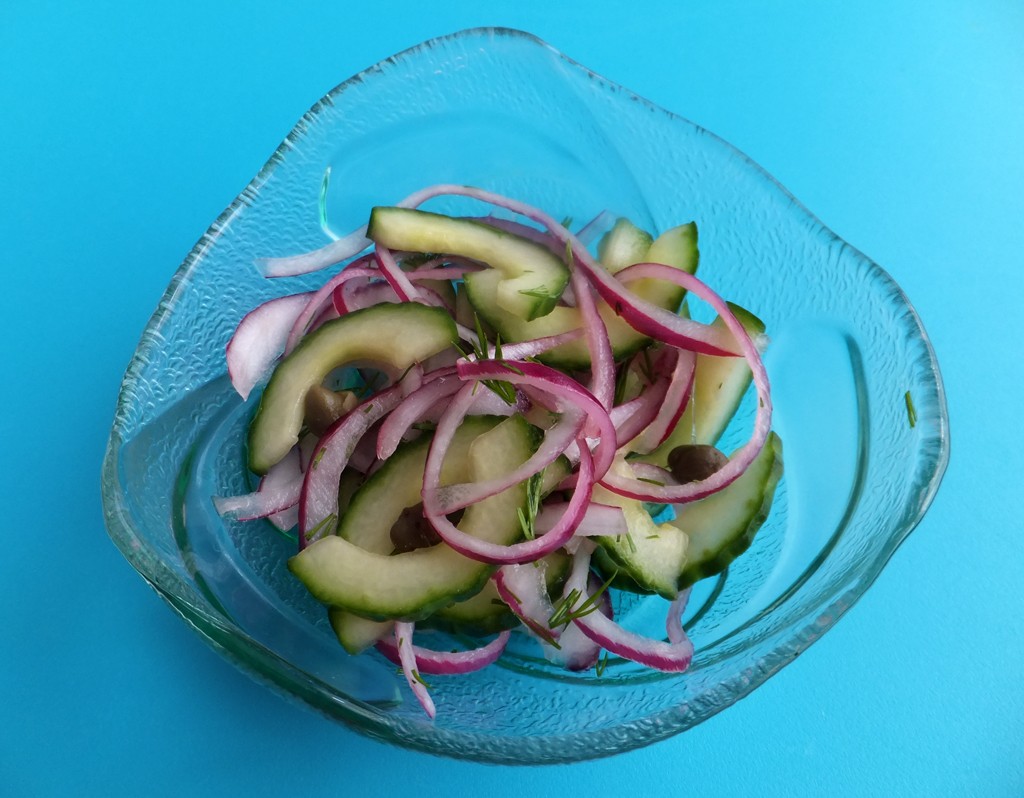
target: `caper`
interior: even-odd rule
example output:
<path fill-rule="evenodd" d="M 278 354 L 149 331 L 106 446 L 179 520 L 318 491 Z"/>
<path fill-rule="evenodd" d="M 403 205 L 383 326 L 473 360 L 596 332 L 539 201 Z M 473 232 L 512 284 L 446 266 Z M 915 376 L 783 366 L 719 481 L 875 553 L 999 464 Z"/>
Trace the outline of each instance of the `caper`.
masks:
<path fill-rule="evenodd" d="M 315 435 L 319 437 L 340 418 L 351 410 L 358 403 L 355 394 L 350 391 L 342 391 L 336 392 L 319 385 L 311 388 L 306 394 L 304 404 L 304 418 L 306 427 Z"/>
<path fill-rule="evenodd" d="M 725 465 L 728 461 L 726 455 L 712 445 L 700 444 L 687 444 L 673 448 L 668 457 L 668 463 L 669 469 L 676 480 L 682 484 L 703 480 L 711 476 Z"/>
<path fill-rule="evenodd" d="M 405 508 L 392 526 L 390 534 L 394 554 L 399 554 L 433 546 L 441 542 L 441 537 L 423 514 L 423 507 L 421 503 L 414 506 Z M 447 517 L 456 525 L 462 517 L 463 511 L 459 510 Z"/>

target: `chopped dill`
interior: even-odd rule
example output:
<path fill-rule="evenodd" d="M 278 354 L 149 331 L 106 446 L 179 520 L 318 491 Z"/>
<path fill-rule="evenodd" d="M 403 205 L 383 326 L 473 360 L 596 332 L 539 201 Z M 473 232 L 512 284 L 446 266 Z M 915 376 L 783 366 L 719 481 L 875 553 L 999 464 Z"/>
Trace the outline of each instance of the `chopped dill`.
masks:
<path fill-rule="evenodd" d="M 917 413 L 909 389 L 905 394 L 905 401 L 910 428 L 915 428 L 917 421 Z"/>

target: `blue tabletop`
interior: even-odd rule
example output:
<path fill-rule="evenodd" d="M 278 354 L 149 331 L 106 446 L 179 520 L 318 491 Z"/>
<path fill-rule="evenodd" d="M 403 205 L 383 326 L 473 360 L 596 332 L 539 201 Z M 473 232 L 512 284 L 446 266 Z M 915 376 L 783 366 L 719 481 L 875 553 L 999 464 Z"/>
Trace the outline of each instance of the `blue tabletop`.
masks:
<path fill-rule="evenodd" d="M 0 301 L 4 363 L 0 433 L 8 541 L 0 566 L 0 717 L 0 794 L 15 796 L 102 795 L 375 795 L 428 785 L 433 795 L 551 795 L 629 789 L 633 795 L 1024 795 L 1024 626 L 1019 621 L 1024 553 L 1019 497 L 1024 465 L 1015 415 L 1020 406 L 1024 231 L 1024 6 L 1017 2 L 872 0 L 854 4 L 665 2 L 629 3 L 613 14 L 593 2 L 336 3 L 71 3 L 9 0 L 0 12 L 0 257 L 6 282 Z M 428 37 L 489 23 L 529 30 L 597 72 L 707 127 L 749 154 L 835 231 L 885 267 L 907 291 L 933 340 L 948 390 L 953 449 L 951 464 L 932 509 L 864 598 L 812 649 L 737 705 L 683 735 L 636 752 L 573 766 L 509 769 L 437 759 L 372 742 L 276 696 L 223 661 L 166 607 L 127 564 L 105 535 L 100 505 L 99 469 L 120 380 L 146 322 L 180 260 L 313 102 L 352 73 Z"/>

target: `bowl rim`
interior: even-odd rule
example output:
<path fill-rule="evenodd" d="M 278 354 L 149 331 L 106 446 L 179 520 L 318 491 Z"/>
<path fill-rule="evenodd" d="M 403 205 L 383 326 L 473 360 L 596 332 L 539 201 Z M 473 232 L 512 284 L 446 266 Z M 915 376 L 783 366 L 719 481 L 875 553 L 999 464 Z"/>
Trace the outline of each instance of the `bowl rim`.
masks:
<path fill-rule="evenodd" d="M 256 174 L 208 228 L 177 268 L 142 334 L 121 383 L 111 432 L 103 459 L 101 477 L 104 515 L 109 536 L 138 573 L 202 638 L 246 674 L 286 697 L 371 737 L 416 750 L 498 764 L 550 764 L 594 759 L 642 747 L 684 731 L 693 708 L 683 704 L 630 723 L 630 734 L 607 746 L 608 729 L 545 737 L 544 756 L 529 760 L 501 753 L 504 744 L 516 739 L 437 730 L 427 734 L 401 724 L 354 699 L 325 701 L 313 678 L 253 639 L 226 619 L 206 610 L 188 598 L 188 585 L 157 556 L 149 553 L 143 537 L 136 530 L 119 493 L 118 465 L 126 407 L 131 398 L 131 386 L 139 379 L 144 353 L 158 341 L 157 331 L 173 314 L 178 293 L 187 289 L 187 279 L 239 213 L 246 209 L 288 152 L 308 133 L 323 108 L 335 105 L 347 89 L 396 64 L 454 40 L 476 37 L 506 37 L 544 50 L 605 88 L 700 131 L 756 172 L 791 202 L 793 208 L 826 235 L 842 241 L 758 163 L 713 132 L 648 100 L 586 67 L 531 33 L 507 27 L 482 26 L 433 37 L 369 66 L 331 89 L 300 118 Z M 931 505 L 947 468 L 950 452 L 948 412 L 942 379 L 935 352 L 916 310 L 897 283 L 883 268 L 845 241 L 841 242 L 905 310 L 901 325 L 924 346 L 925 371 L 933 391 L 935 435 L 920 438 L 910 458 L 918 464 L 918 490 L 908 495 L 902 512 L 874 557 L 824 603 L 816 604 L 816 617 L 809 622 L 807 613 L 745 673 L 718 684 L 735 698 L 700 716 L 699 723 L 746 696 L 813 644 L 840 619 L 867 590 Z"/>

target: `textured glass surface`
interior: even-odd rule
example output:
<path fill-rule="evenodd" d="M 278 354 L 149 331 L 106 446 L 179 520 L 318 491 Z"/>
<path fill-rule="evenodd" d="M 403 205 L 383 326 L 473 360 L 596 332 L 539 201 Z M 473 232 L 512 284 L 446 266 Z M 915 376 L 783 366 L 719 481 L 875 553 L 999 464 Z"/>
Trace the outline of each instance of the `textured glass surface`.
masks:
<path fill-rule="evenodd" d="M 131 564 L 210 644 L 252 676 L 374 737 L 432 752 L 487 761 L 517 763 L 572 761 L 634 748 L 685 730 L 747 695 L 827 631 L 868 587 L 933 499 L 949 455 L 946 410 L 935 356 L 908 300 L 884 271 L 829 231 L 766 173 L 716 136 L 602 79 L 527 34 L 487 28 L 434 40 L 382 62 L 338 87 L 307 113 L 265 167 L 194 248 L 170 284 L 126 374 L 104 465 L 103 493 L 109 533 Z M 724 296 L 756 311 L 773 339 L 767 358 L 787 468 L 771 517 L 748 552 L 727 574 L 698 584 L 686 620 L 698 652 L 689 673 L 668 676 L 613 660 L 601 677 L 549 670 L 526 639 L 517 640 L 500 664 L 472 676 L 431 680 L 439 717 L 429 722 L 393 668 L 373 653 L 352 659 L 338 647 L 320 609 L 284 568 L 293 545 L 262 524 L 226 524 L 213 513 L 210 495 L 243 492 L 251 486 L 242 459 L 242 431 L 253 405 L 239 402 L 224 378 L 224 347 L 241 315 L 261 300 L 310 287 L 319 277 L 264 281 L 253 266 L 254 259 L 308 250 L 364 222 L 370 205 L 391 203 L 415 189 L 438 181 L 479 185 L 540 205 L 554 216 L 585 220 L 606 209 L 658 230 L 695 218 L 700 228 L 701 275 Z M 619 618 L 634 629 L 657 630 L 664 608 L 659 599 L 618 597 Z M 725 440 L 738 444 L 748 429 L 753 409 L 745 404 Z M 432 209 L 455 210 L 464 205 L 433 202 Z M 908 418 L 908 393 L 917 416 Z"/>

